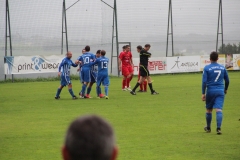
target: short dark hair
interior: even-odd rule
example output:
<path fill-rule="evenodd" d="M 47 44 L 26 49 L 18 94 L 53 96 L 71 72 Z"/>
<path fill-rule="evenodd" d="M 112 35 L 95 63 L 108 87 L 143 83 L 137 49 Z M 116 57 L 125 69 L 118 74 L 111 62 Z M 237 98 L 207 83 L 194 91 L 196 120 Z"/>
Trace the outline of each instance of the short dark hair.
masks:
<path fill-rule="evenodd" d="M 210 56 L 210 60 L 215 62 L 216 61 L 218 60 L 218 53 L 214 51 L 212 52 L 211 52 Z"/>
<path fill-rule="evenodd" d="M 105 50 L 101 50 L 101 55 L 104 56 L 105 56 L 106 52 Z"/>
<path fill-rule="evenodd" d="M 130 45 L 126 45 L 126 48 L 130 47 Z"/>
<path fill-rule="evenodd" d="M 96 54 L 100 54 L 101 52 L 101 50 L 97 50 Z"/>
<path fill-rule="evenodd" d="M 151 47 L 151 45 L 149 44 L 145 44 L 145 47 Z"/>
<path fill-rule="evenodd" d="M 71 160 L 89 159 L 90 160 L 110 160 L 115 146 L 115 142 L 114 133 L 112 128 L 110 124 L 100 117 L 95 115 L 91 115 L 89 116 L 85 116 L 78 118 L 71 123 L 68 129 L 65 142 L 66 149 L 68 150 Z"/>
<path fill-rule="evenodd" d="M 139 46 L 138 44 L 137 49 L 142 50 L 142 46 L 140 44 Z"/>
<path fill-rule="evenodd" d="M 85 51 L 88 52 L 90 51 L 90 46 L 88 44 L 85 48 Z"/>
<path fill-rule="evenodd" d="M 122 49 L 126 49 L 126 48 L 125 44 L 122 48 Z"/>

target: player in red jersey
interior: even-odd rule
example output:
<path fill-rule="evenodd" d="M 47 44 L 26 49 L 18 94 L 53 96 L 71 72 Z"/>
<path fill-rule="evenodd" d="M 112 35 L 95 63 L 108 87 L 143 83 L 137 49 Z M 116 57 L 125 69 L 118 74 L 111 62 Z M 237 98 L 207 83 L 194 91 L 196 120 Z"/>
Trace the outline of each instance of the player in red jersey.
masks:
<path fill-rule="evenodd" d="M 131 90 L 129 86 L 130 81 L 133 73 L 133 66 L 132 59 L 132 55 L 130 51 L 130 46 L 127 45 L 124 51 L 120 53 L 119 58 L 119 70 L 122 71 L 123 79 L 122 85 L 122 89 L 123 91 L 130 90 Z"/>

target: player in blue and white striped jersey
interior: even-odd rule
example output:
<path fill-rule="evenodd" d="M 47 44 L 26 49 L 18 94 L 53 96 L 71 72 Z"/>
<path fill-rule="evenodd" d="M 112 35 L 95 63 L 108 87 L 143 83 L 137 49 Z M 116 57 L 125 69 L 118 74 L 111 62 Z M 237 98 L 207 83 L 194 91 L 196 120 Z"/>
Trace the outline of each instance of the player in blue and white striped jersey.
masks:
<path fill-rule="evenodd" d="M 69 93 L 70 93 L 73 99 L 76 99 L 76 97 L 73 92 L 72 89 L 72 84 L 70 78 L 70 72 L 71 66 L 76 67 L 79 65 L 74 63 L 73 63 L 71 59 L 72 57 L 72 52 L 68 51 L 65 58 L 62 61 L 59 66 L 58 71 L 58 76 L 60 76 L 61 80 L 61 82 L 56 94 L 55 99 L 59 99 L 60 98 L 60 94 L 63 87 L 68 86 Z"/>

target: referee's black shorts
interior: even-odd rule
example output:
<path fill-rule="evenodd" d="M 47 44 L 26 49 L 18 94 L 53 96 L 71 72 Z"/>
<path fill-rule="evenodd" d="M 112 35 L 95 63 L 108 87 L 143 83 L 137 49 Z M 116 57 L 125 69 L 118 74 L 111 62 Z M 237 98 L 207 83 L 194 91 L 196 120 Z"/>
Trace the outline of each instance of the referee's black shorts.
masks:
<path fill-rule="evenodd" d="M 140 74 L 140 76 L 145 77 L 150 76 L 149 71 L 147 66 L 140 65 L 140 70 L 139 68 Z"/>

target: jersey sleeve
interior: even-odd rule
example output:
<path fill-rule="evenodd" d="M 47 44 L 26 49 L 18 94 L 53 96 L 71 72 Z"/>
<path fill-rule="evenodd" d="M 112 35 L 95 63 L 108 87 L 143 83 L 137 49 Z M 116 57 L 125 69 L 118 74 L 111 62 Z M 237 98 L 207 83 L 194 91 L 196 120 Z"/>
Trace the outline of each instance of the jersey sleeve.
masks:
<path fill-rule="evenodd" d="M 205 67 L 204 66 L 202 77 L 202 94 L 205 94 L 206 89 L 207 77 L 207 71 Z"/>
<path fill-rule="evenodd" d="M 76 64 L 71 61 L 72 64 L 70 64 L 74 67 L 77 67 L 79 65 L 77 64 Z"/>
<path fill-rule="evenodd" d="M 229 84 L 230 83 L 228 74 L 225 68 L 224 72 L 224 76 L 225 84 L 225 90 L 228 90 Z"/>
<path fill-rule="evenodd" d="M 122 61 L 123 56 L 122 51 L 119 55 L 119 59 L 121 59 Z"/>
<path fill-rule="evenodd" d="M 62 61 L 59 66 L 58 68 L 58 72 L 61 72 L 61 69 L 65 62 L 65 60 L 62 60 Z"/>
<path fill-rule="evenodd" d="M 145 55 L 150 57 L 151 55 L 151 53 L 144 50 L 141 50 L 140 54 Z"/>

